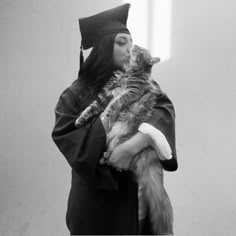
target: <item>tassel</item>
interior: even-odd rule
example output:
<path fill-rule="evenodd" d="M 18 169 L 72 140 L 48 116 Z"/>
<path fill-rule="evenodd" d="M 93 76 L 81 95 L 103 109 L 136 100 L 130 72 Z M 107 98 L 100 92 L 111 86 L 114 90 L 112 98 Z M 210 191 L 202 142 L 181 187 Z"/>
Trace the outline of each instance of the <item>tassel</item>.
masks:
<path fill-rule="evenodd" d="M 83 50 L 82 46 L 82 42 L 81 40 L 80 53 L 80 66 L 78 76 L 79 78 L 80 74 L 82 65 L 84 62 Z"/>
<path fill-rule="evenodd" d="M 81 40 L 80 53 L 80 69 L 84 61 L 83 50 L 82 46 L 82 42 Z"/>

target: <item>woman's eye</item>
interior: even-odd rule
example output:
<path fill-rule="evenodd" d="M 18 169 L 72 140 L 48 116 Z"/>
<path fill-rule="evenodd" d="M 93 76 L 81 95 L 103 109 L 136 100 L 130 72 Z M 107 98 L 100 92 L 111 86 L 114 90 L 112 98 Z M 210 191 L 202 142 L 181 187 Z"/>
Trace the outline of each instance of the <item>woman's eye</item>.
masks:
<path fill-rule="evenodd" d="M 123 41 L 118 41 L 117 44 L 120 45 L 124 45 L 126 43 Z"/>

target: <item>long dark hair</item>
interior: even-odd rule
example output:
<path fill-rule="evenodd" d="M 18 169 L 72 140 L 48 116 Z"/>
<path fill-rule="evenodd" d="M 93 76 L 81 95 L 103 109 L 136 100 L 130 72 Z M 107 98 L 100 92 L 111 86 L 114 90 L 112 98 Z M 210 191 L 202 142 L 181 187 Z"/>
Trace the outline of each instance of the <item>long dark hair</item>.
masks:
<path fill-rule="evenodd" d="M 83 99 L 90 100 L 95 96 L 111 77 L 113 73 L 114 69 L 113 62 L 113 51 L 114 41 L 116 34 L 117 33 L 111 34 L 105 36 L 100 40 L 96 44 L 85 61 L 82 65 L 80 69 L 78 78 L 80 94 L 80 97 L 83 97 Z"/>

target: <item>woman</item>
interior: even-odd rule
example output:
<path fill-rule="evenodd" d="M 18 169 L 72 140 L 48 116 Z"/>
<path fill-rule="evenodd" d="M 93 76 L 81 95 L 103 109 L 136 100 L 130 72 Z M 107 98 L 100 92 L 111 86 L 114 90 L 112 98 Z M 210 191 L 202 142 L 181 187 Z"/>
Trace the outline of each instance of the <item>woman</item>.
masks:
<path fill-rule="evenodd" d="M 115 70 L 119 69 L 123 69 L 129 58 L 129 51 L 132 46 L 132 38 L 126 26 L 129 4 L 125 4 L 120 6 L 87 18 L 80 19 L 80 27 L 82 38 L 82 45 L 84 49 L 94 47 L 86 60 L 81 66 L 78 79 L 73 82 L 71 86 L 64 91 L 60 97 L 55 109 L 56 119 L 55 126 L 52 133 L 52 138 L 72 168 L 72 180 L 68 203 L 66 222 L 71 235 L 92 234 L 115 234 L 151 234 L 148 225 L 148 221 L 142 221 L 143 223 L 138 224 L 138 186 L 133 175 L 128 169 L 131 160 L 138 152 L 152 143 L 152 136 L 148 128 L 142 129 L 131 139 L 117 147 L 112 154 L 109 161 L 109 165 L 100 165 L 99 161 L 106 149 L 106 138 L 107 124 L 106 120 L 101 117 L 93 117 L 84 127 L 76 128 L 74 124 L 79 115 L 94 99 L 100 90 L 110 78 Z M 173 171 L 177 169 L 177 164 L 175 146 L 174 110 L 172 103 L 164 93 L 160 97 L 153 117 L 150 123 L 158 131 L 163 133 L 167 140 L 170 146 L 173 157 L 169 160 L 162 161 L 164 170 Z M 121 155 L 123 162 L 116 162 Z"/>

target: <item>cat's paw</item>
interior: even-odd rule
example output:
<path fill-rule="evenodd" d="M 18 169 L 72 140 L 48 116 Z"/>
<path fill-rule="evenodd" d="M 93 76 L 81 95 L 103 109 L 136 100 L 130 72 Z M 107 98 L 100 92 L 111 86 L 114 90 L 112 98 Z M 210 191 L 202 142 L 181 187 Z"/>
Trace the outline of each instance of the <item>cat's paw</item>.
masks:
<path fill-rule="evenodd" d="M 111 152 L 107 151 L 108 152 L 104 152 L 103 155 L 99 161 L 99 164 L 103 165 L 108 163 L 111 155 Z"/>
<path fill-rule="evenodd" d="M 76 127 L 80 127 L 84 125 L 86 121 L 85 120 L 83 117 L 80 117 L 76 119 L 75 124 Z"/>

